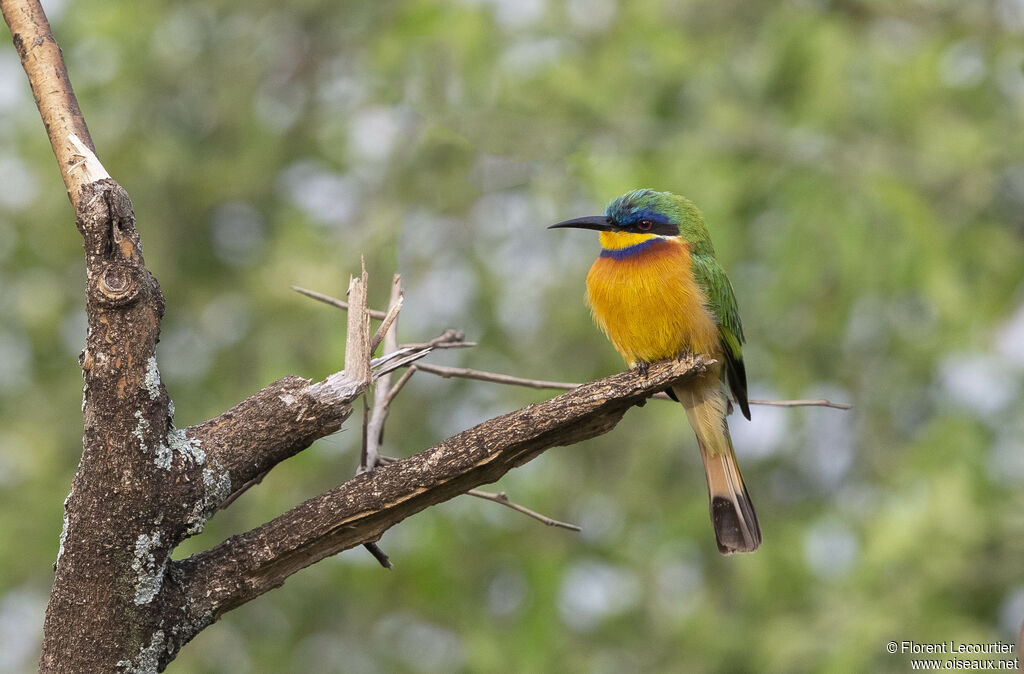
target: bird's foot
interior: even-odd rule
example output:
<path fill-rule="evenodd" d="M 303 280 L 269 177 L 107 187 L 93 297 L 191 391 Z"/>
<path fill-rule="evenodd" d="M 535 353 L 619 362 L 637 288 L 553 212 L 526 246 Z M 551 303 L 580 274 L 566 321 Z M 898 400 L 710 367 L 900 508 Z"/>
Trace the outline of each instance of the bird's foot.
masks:
<path fill-rule="evenodd" d="M 636 362 L 635 368 L 636 372 L 642 376 L 647 378 L 650 366 L 650 363 L 641 360 Z"/>
<path fill-rule="evenodd" d="M 685 349 L 675 356 L 677 362 L 680 362 L 693 359 L 695 354 L 691 350 Z"/>

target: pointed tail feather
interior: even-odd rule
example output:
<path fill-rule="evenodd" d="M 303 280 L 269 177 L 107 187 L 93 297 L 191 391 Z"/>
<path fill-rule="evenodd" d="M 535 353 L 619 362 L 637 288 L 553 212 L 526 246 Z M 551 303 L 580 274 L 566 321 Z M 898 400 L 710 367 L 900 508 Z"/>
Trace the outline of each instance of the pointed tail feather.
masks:
<path fill-rule="evenodd" d="M 762 540 L 757 517 L 737 464 L 726 422 L 727 400 L 716 376 L 707 376 L 704 380 L 673 388 L 674 392 L 686 410 L 688 418 L 697 438 L 707 477 L 711 518 L 719 550 L 724 554 L 755 551 Z"/>
<path fill-rule="evenodd" d="M 732 453 L 713 456 L 700 445 L 708 481 L 711 516 L 719 549 L 724 554 L 731 554 L 737 552 L 753 552 L 761 544 L 762 538 L 756 514 L 749 495 L 742 480 L 735 457 Z"/>

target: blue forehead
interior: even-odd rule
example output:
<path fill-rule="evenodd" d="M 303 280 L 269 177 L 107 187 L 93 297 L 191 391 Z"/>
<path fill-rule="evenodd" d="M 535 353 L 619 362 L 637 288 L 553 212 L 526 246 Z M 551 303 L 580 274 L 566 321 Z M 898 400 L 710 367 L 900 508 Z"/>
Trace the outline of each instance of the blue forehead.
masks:
<path fill-rule="evenodd" d="M 612 201 L 606 208 L 605 215 L 618 223 L 625 224 L 636 222 L 642 220 L 648 220 L 660 224 L 676 224 L 672 217 L 664 211 L 672 209 L 666 209 L 658 208 L 659 193 L 648 190 L 641 190 L 628 193 Z"/>

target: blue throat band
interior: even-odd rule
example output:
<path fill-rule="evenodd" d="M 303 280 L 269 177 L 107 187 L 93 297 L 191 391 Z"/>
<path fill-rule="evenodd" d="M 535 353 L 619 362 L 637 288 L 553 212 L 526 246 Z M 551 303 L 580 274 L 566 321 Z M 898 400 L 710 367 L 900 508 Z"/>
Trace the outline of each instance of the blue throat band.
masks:
<path fill-rule="evenodd" d="M 637 244 L 619 249 L 608 249 L 602 248 L 600 257 L 609 258 L 616 260 L 622 260 L 637 254 L 645 250 L 660 241 L 658 238 L 652 238 Z"/>

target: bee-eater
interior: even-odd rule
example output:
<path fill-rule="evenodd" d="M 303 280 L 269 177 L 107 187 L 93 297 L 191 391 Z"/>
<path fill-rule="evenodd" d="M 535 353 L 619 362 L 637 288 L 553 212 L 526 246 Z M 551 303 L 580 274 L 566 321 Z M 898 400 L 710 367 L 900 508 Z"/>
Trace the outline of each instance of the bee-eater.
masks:
<path fill-rule="evenodd" d="M 646 368 L 646 364 L 687 353 L 702 354 L 716 361 L 703 375 L 671 388 L 669 395 L 683 404 L 698 443 L 707 476 L 710 514 L 720 553 L 753 552 L 762 541 L 757 517 L 737 464 L 726 420 L 730 405 L 725 389 L 726 381 L 745 418 L 750 418 L 745 371 L 742 355 L 743 332 L 732 285 L 717 260 L 703 216 L 691 201 L 675 194 L 644 189 L 630 192 L 611 201 L 603 216 L 588 216 L 560 222 L 549 228 L 581 228 L 599 231 L 602 250 L 587 275 L 587 301 L 595 321 L 630 367 Z"/>

